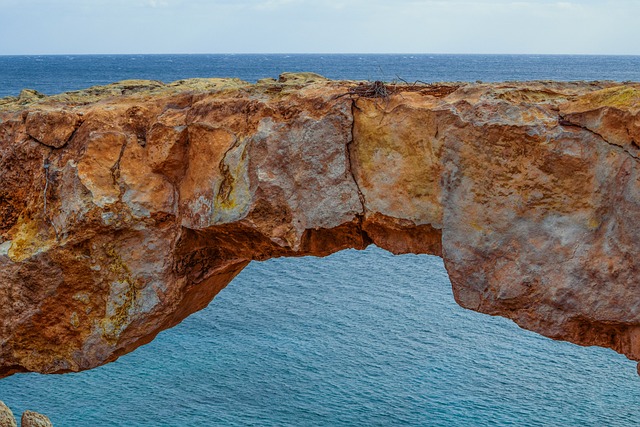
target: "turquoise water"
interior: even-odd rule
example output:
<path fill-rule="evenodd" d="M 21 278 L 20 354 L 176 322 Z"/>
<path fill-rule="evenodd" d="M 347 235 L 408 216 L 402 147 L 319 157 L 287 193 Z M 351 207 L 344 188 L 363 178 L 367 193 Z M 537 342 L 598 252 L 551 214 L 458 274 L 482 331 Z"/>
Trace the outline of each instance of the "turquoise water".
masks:
<path fill-rule="evenodd" d="M 161 333 L 156 340 L 111 364 L 87 372 L 57 376 L 22 374 L 0 380 L 0 398 L 18 414 L 27 408 L 48 414 L 56 426 L 222 426 L 245 425 L 276 426 L 473 426 L 496 425 L 539 426 L 640 426 L 640 383 L 634 363 L 609 350 L 555 342 L 518 328 L 510 321 L 463 310 L 453 300 L 447 276 L 439 258 L 413 255 L 395 256 L 372 246 L 365 251 L 344 251 L 325 258 L 277 259 L 249 265 L 208 307 L 172 329 Z M 588 79 L 640 80 L 640 57 L 461 55 L 193 55 L 116 56 L 0 57 L 0 96 L 15 95 L 25 86 L 50 94 L 128 78 L 147 78 L 167 81 L 190 77 L 236 76 L 250 81 L 288 71 L 314 71 L 336 78 L 437 81 L 441 80 Z"/>
<path fill-rule="evenodd" d="M 394 256 L 373 246 L 365 251 L 347 250 L 325 258 L 277 259 L 249 265 L 206 309 L 194 315 L 172 330 L 164 332 L 153 342 L 111 364 L 88 372 L 58 376 L 23 374 L 0 380 L 0 396 L 16 413 L 31 407 L 49 415 L 56 426 L 226 426 L 230 425 L 299 426 L 363 426 L 384 425 L 441 426 L 516 425 L 541 426 L 631 426 L 639 424 L 640 380 L 635 372 L 635 364 L 609 350 L 555 342 L 518 328 L 510 321 L 464 310 L 456 305 L 440 258 L 414 255 Z"/>

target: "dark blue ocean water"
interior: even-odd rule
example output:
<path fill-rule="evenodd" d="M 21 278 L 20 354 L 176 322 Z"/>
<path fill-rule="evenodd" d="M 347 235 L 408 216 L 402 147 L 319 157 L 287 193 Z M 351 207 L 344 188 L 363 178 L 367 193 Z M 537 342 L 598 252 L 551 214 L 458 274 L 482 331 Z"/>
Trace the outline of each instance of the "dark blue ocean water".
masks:
<path fill-rule="evenodd" d="M 296 55 L 239 55 L 226 54 L 222 55 L 71 55 L 49 56 L 0 56 L 0 97 L 19 94 L 22 88 L 35 89 L 47 94 L 80 89 L 126 79 L 149 79 L 167 82 L 192 77 L 237 77 L 252 82 L 265 77 L 277 77 L 281 72 L 312 71 L 334 79 L 395 80 L 435 82 L 440 81 L 463 81 L 546 80 L 593 80 L 640 81 L 640 56 L 536 55 L 362 55 L 354 54 L 326 55 L 317 54 Z"/>
<path fill-rule="evenodd" d="M 365 251 L 347 250 L 326 258 L 277 259 L 249 265 L 207 308 L 162 334 L 153 342 L 111 364 L 86 372 L 56 376 L 24 374 L 0 380 L 0 398 L 18 414 L 27 408 L 48 414 L 56 426 L 222 426 L 245 425 L 278 426 L 635 426 L 640 424 L 640 383 L 634 363 L 609 350 L 555 342 L 518 328 L 510 321 L 464 310 L 456 305 L 440 258 L 414 255 L 394 256 L 373 246 Z M 159 56 L 0 57 L 0 96 L 16 94 L 26 86 L 49 94 L 127 78 L 146 78 L 167 81 L 189 77 L 234 76 L 249 80 L 276 76 L 283 71 L 314 71 L 333 78 L 437 81 L 456 80 L 591 79 L 640 80 L 640 57 L 389 55 L 229 55 Z"/>

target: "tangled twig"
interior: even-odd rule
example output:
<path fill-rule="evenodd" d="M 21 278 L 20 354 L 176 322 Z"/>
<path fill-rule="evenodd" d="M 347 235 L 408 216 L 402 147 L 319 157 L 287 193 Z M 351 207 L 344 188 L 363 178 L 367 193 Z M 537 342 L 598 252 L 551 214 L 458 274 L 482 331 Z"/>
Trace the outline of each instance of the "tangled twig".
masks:
<path fill-rule="evenodd" d="M 456 91 L 462 85 L 431 84 L 418 80 L 411 84 L 404 79 L 398 78 L 402 83 L 395 81 L 388 84 L 381 81 L 367 82 L 361 82 L 354 86 L 349 88 L 347 92 L 340 95 L 337 97 L 347 96 L 359 98 L 376 98 L 388 101 L 390 96 L 396 94 L 401 94 L 404 92 L 418 92 L 424 95 L 428 95 L 440 98 L 444 97 Z"/>
<path fill-rule="evenodd" d="M 367 83 L 361 82 L 356 86 L 349 89 L 347 95 L 362 97 L 367 98 L 381 98 L 385 99 L 389 97 L 389 91 L 386 86 L 384 82 L 380 81 L 373 81 L 375 82 Z"/>

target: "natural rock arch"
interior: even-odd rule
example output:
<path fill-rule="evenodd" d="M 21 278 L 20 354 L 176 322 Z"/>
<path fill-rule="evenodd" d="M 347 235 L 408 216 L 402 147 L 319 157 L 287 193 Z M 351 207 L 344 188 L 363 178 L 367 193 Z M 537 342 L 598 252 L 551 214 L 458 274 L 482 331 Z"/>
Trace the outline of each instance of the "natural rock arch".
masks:
<path fill-rule="evenodd" d="M 458 304 L 473 310 L 511 318 L 521 326 L 556 339 L 611 348 L 635 360 L 640 360 L 640 309 L 635 252 L 639 246 L 640 180 L 638 173 L 640 93 L 636 84 L 550 82 L 398 86 L 379 91 L 349 82 L 333 82 L 311 74 L 286 75 L 254 85 L 231 79 L 188 80 L 169 84 L 133 81 L 45 98 L 26 97 L 0 100 L 0 303 L 0 376 L 25 371 L 52 373 L 88 369 L 117 359 L 204 306 L 250 261 L 283 256 L 326 255 L 345 248 L 364 248 L 371 242 L 394 253 L 426 253 L 443 256 Z"/>

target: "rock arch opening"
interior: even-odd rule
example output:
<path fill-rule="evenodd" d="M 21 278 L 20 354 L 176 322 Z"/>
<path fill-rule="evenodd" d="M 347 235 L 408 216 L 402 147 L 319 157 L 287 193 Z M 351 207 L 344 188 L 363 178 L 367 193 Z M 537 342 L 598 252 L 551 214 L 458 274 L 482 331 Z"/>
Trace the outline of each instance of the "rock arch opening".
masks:
<path fill-rule="evenodd" d="M 256 414 L 268 414 L 276 424 L 374 424 L 383 420 L 393 424 L 447 423 L 457 413 L 474 413 L 473 424 L 516 421 L 526 413 L 527 418 L 562 424 L 571 413 L 583 418 L 615 415 L 618 419 L 638 420 L 632 406 L 626 405 L 639 393 L 630 362 L 603 349 L 587 349 L 547 340 L 519 328 L 506 319 L 485 316 L 461 308 L 453 301 L 451 287 L 441 260 L 435 257 L 391 254 L 372 246 L 363 251 L 345 250 L 324 258 L 279 258 L 250 264 L 205 308 L 172 329 L 162 332 L 153 342 L 105 366 L 78 374 L 58 376 L 18 375 L 0 380 L 1 395 L 15 412 L 38 407 L 60 426 L 78 423 L 135 425 L 148 423 L 172 425 L 194 423 L 229 425 L 255 421 Z M 602 411 L 584 411 L 585 403 L 598 401 Z"/>

